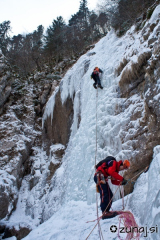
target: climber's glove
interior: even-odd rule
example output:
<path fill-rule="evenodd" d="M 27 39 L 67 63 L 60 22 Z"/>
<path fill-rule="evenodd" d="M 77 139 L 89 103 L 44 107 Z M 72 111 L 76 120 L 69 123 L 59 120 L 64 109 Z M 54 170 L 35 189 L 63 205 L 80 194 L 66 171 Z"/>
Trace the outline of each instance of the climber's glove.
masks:
<path fill-rule="evenodd" d="M 126 185 L 128 181 L 125 179 L 123 179 L 122 184 L 122 185 Z"/>

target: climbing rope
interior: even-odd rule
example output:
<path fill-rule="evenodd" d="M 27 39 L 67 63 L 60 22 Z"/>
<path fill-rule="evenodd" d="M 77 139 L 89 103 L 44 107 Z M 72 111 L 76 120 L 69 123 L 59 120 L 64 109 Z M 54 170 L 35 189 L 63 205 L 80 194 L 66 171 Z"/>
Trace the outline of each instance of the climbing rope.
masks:
<path fill-rule="evenodd" d="M 122 220 L 125 227 L 125 229 L 133 227 L 137 227 L 138 229 L 138 225 L 137 225 L 133 215 L 130 211 L 118 211 L 116 212 L 120 215 L 119 218 L 120 222 L 119 223 L 119 228 L 120 230 L 120 225 L 122 222 Z M 97 222 L 85 240 L 87 240 L 93 231 L 99 223 L 102 218 L 103 215 L 110 204 L 112 200 L 119 188 L 120 188 L 121 184 L 117 186 L 117 188 L 105 210 L 102 216 L 96 218 L 98 219 L 92 221 L 88 221 L 88 222 L 92 222 L 97 221 Z M 140 233 L 133 231 L 127 233 L 126 240 L 129 240 L 134 239 L 139 240 Z M 133 181 L 133 179 L 139 175 L 144 172 L 147 172 L 149 167 L 147 166 L 145 169 L 140 172 L 130 179 L 127 181 Z M 127 204 L 127 200 L 125 206 L 123 206 L 123 210 L 124 210 Z M 119 233 L 118 231 L 118 235 L 119 239 L 121 239 Z M 128 201 L 128 197 L 127 195 L 127 199 Z"/>
<path fill-rule="evenodd" d="M 95 166 L 96 166 L 97 152 L 97 108 L 98 94 L 98 89 L 97 87 L 96 96 L 96 143 L 95 156 Z"/>
<path fill-rule="evenodd" d="M 139 229 L 138 228 L 138 224 L 137 226 L 136 222 L 134 218 L 134 215 L 129 211 L 124 211 L 126 207 L 128 199 L 128 195 L 127 197 L 126 204 L 124 204 L 124 188 L 122 185 L 120 188 L 120 191 L 122 199 L 122 210 L 117 212 L 119 216 L 119 222 L 118 233 L 118 237 L 120 240 L 124 240 L 120 237 L 120 228 L 121 222 L 124 225 L 125 233 L 127 233 L 125 240 L 130 240 L 132 239 L 139 240 L 139 239 L 140 233 L 139 235 L 138 230 L 136 233 L 135 228 Z M 129 232 L 128 230 L 129 228 Z"/>
<path fill-rule="evenodd" d="M 96 142 L 95 157 L 95 165 L 96 167 L 97 157 L 97 109 L 98 95 L 98 89 L 97 87 L 96 96 Z M 98 228 L 99 236 L 100 240 L 101 240 L 101 236 L 103 240 L 103 236 L 100 224 L 99 220 L 98 222 Z M 97 220 L 99 218 L 98 209 L 98 194 L 96 191 L 96 204 L 97 216 Z"/>
<path fill-rule="evenodd" d="M 97 222 L 89 234 L 86 239 L 87 240 L 93 231 L 96 227 L 98 225 L 99 238 L 104 240 L 100 224 L 100 221 L 105 213 L 113 198 L 118 190 L 119 189 L 122 196 L 122 204 L 123 210 L 124 210 L 127 204 L 128 199 L 128 195 L 127 198 L 127 200 L 125 206 L 124 205 L 124 191 L 123 186 L 120 190 L 121 183 L 120 183 L 117 188 L 115 192 L 109 202 L 105 210 L 102 215 L 102 216 L 99 217 L 98 210 L 98 195 L 96 191 L 96 200 L 97 218 L 96 220 Z M 138 227 L 135 221 L 134 217 L 132 213 L 128 211 L 117 211 L 117 212 L 120 216 L 119 217 L 119 228 L 120 230 L 120 225 L 123 219 L 123 223 L 127 230 L 128 227 L 129 228 L 133 227 L 133 226 L 138 228 Z M 98 89 L 97 87 L 96 96 L 96 140 L 95 159 L 95 165 L 96 167 L 97 153 L 97 115 L 97 109 L 98 93 Z M 138 232 L 132 231 L 132 232 L 127 233 L 127 235 L 126 240 L 134 239 L 138 240 L 140 235 Z M 146 170 L 146 169 L 135 175 L 132 179 L 128 180 L 132 182 L 135 177 L 139 175 Z M 121 239 L 119 233 L 119 229 L 118 231 L 118 235 L 119 239 Z M 90 181 L 92 174 L 91 175 L 88 181 Z M 93 221 L 95 221 L 94 219 Z"/>
<path fill-rule="evenodd" d="M 131 180 L 132 180 L 139 175 L 144 172 L 147 172 L 149 167 L 148 165 L 147 167 L 140 172 L 130 179 Z"/>
<path fill-rule="evenodd" d="M 115 211 L 118 213 L 119 217 L 119 221 L 118 236 L 119 239 L 122 240 L 120 237 L 120 231 L 119 233 L 121 222 L 125 227 L 126 233 L 127 233 L 126 240 L 130 240 L 132 239 L 139 240 L 140 234 L 137 229 L 137 231 L 134 229 L 137 228 L 138 230 L 138 226 L 133 215 L 130 211 L 124 211 L 120 210 L 122 211 Z M 97 222 L 85 240 L 87 240 L 91 234 L 98 224 L 102 217 L 103 215 L 96 219 L 97 221 Z M 121 185 L 119 185 L 116 190 L 114 194 L 107 207 L 105 208 L 107 209 L 113 198 Z M 127 232 L 127 228 L 128 230 L 129 228 L 129 232 Z M 95 221 L 94 219 L 93 221 Z"/>
<path fill-rule="evenodd" d="M 127 235 L 126 236 L 125 240 L 136 239 L 134 240 L 139 240 L 140 236 L 140 233 L 138 231 L 138 226 L 133 215 L 130 211 L 118 211 L 119 216 L 119 220 L 118 237 L 121 240 L 123 239 L 120 236 L 120 225 L 123 224 L 124 226 L 125 231 Z M 141 171 L 130 179 L 127 181 L 131 181 L 131 183 L 136 182 L 133 179 L 140 175 L 141 173 L 149 171 L 148 170 L 149 166 L 148 166 L 143 170 Z M 123 205 L 124 203 L 124 199 L 123 201 L 124 196 L 124 192 L 123 194 L 122 200 L 123 210 L 124 210 L 127 204 L 128 199 L 128 195 L 127 198 L 125 206 Z"/>
<path fill-rule="evenodd" d="M 140 174 L 144 172 L 145 173 L 148 171 L 149 167 L 148 165 L 147 167 L 134 176 L 130 179 L 128 179 L 128 182 L 135 183 L 135 180 L 132 180 L 135 178 L 140 175 Z M 128 194 L 124 208 L 124 210 L 127 204 L 129 195 Z"/>
<path fill-rule="evenodd" d="M 121 211 L 117 212 L 119 213 L 119 221 L 118 238 L 121 240 L 123 240 L 120 237 L 120 227 L 121 223 L 123 223 L 125 231 L 126 234 L 127 232 L 127 235 L 125 239 L 125 240 L 129 240 L 134 239 L 139 240 L 140 234 L 138 231 L 138 226 L 133 215 L 130 211 Z M 137 232 L 136 230 L 137 228 Z"/>
<path fill-rule="evenodd" d="M 120 188 L 120 196 L 122 199 L 122 209 L 124 210 L 125 209 L 124 202 L 124 187 L 122 186 L 120 186 L 119 190 Z"/>
<path fill-rule="evenodd" d="M 99 223 L 101 219 L 105 213 L 106 210 L 112 201 L 112 200 L 114 197 L 120 186 L 119 184 L 115 192 L 110 200 L 110 201 L 107 206 L 104 212 L 101 216 L 97 218 L 97 222 L 89 234 L 85 240 L 87 240 L 93 231 Z"/>

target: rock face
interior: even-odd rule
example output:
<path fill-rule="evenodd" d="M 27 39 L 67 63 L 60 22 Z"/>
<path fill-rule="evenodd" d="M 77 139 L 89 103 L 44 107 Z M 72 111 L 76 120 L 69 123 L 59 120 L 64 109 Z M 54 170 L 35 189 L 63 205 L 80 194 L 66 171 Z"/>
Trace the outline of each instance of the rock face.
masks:
<path fill-rule="evenodd" d="M 131 161 L 133 162 L 131 171 L 126 174 L 126 178 L 131 178 L 150 164 L 153 154 L 153 148 L 159 144 L 160 136 L 160 129 L 159 125 L 160 121 L 159 102 L 160 90 L 158 86 L 160 74 L 160 66 L 159 62 L 160 56 L 160 48 L 159 27 L 157 27 L 158 22 L 155 24 L 149 24 L 144 28 L 142 32 L 142 36 L 147 43 L 146 46 L 151 49 L 143 53 L 133 52 L 133 56 L 136 55 L 137 61 L 130 61 L 126 58 L 121 62 L 117 71 L 118 75 L 120 75 L 120 80 L 119 84 L 120 90 L 120 96 L 129 99 L 136 93 L 137 95 L 141 96 L 141 103 L 143 107 L 141 105 L 139 111 L 133 111 L 131 120 L 135 120 L 142 117 L 140 121 L 140 127 L 138 131 L 133 131 L 131 136 L 126 140 L 134 140 L 134 149 L 140 150 L 136 156 L 136 153 Z M 128 99 L 123 107 L 127 109 L 132 102 Z M 130 184 L 126 189 L 126 193 L 130 192 L 132 188 Z M 131 131 L 130 126 L 126 126 L 124 130 L 126 133 L 127 129 Z M 152 37 L 153 32 L 158 38 Z M 122 141 L 125 141 L 124 135 Z"/>
<path fill-rule="evenodd" d="M 66 102 L 63 105 L 62 103 L 60 94 L 60 90 L 59 90 L 55 98 L 55 103 L 53 115 L 53 117 L 52 119 L 50 115 L 45 122 L 43 130 L 43 143 L 45 144 L 47 152 L 49 151 L 50 144 L 51 145 L 57 143 L 61 143 L 61 144 L 66 146 L 69 140 L 70 135 L 71 131 L 71 127 L 73 119 L 73 103 L 71 98 L 67 98 Z"/>

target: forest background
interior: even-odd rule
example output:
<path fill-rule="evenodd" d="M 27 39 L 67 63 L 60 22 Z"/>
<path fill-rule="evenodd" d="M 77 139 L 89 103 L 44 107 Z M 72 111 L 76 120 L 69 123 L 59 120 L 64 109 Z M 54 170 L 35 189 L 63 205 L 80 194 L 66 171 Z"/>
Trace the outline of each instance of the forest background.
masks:
<path fill-rule="evenodd" d="M 156 2 L 159 1 L 151 0 L 107 0 L 101 1 L 101 4 L 97 5 L 97 9 L 94 11 L 89 11 L 87 4 L 87 0 L 81 0 L 78 11 L 69 19 L 67 24 L 61 15 L 52 21 L 52 23 L 45 31 L 43 25 L 39 25 L 32 33 L 14 35 L 13 37 L 10 36 L 11 28 L 11 24 L 10 19 L 0 23 L 0 48 L 3 54 L 18 74 L 24 77 L 27 77 L 37 71 L 45 71 L 47 66 L 47 72 L 52 72 L 55 65 L 62 61 L 69 62 L 69 67 L 96 42 L 104 36 L 105 36 L 110 29 L 113 28 L 117 31 L 117 35 L 120 36 L 124 34 L 134 23 L 146 18 L 147 19 L 152 15 L 152 8 L 146 14 L 146 10 Z M 143 27 L 137 24 L 137 28 Z"/>

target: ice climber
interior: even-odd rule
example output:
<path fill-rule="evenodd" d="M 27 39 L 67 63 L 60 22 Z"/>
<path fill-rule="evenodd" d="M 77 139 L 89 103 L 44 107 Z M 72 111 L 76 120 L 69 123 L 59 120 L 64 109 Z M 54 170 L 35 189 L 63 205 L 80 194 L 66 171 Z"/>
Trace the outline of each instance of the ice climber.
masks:
<path fill-rule="evenodd" d="M 116 216 L 119 214 L 116 212 L 111 212 L 109 211 L 111 207 L 113 194 L 109 186 L 108 181 L 108 177 L 110 176 L 112 184 L 117 185 L 123 185 L 127 184 L 127 180 L 126 180 L 121 176 L 118 174 L 120 170 L 121 171 L 127 169 L 130 167 L 130 162 L 127 160 L 121 161 L 123 160 L 118 161 L 113 157 L 112 156 L 108 156 L 103 160 L 98 163 L 95 167 L 96 167 L 96 172 L 94 176 L 94 182 L 95 180 L 97 190 L 100 194 L 101 203 L 100 205 L 102 212 L 102 219 L 111 218 Z"/>
<path fill-rule="evenodd" d="M 95 82 L 93 85 L 96 90 L 97 88 L 97 83 L 99 88 L 100 87 L 102 89 L 104 88 L 101 86 L 101 82 L 99 77 L 99 73 L 103 73 L 103 72 L 100 68 L 96 67 L 95 67 L 91 75 L 91 80 L 92 78 Z"/>

